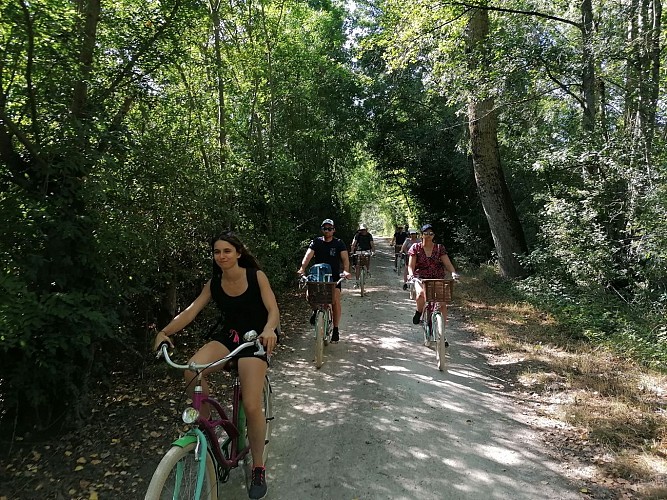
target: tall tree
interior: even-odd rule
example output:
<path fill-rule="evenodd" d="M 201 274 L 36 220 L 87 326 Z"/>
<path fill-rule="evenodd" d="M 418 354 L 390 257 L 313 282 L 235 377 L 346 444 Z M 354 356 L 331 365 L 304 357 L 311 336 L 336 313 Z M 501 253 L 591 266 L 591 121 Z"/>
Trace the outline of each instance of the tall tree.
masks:
<path fill-rule="evenodd" d="M 498 128 L 497 118 L 493 96 L 479 96 L 472 94 L 468 106 L 468 116 L 473 168 L 481 202 L 485 212 L 497 252 L 500 270 L 503 276 L 511 278 L 523 276 L 525 272 L 518 258 L 528 252 L 524 234 L 502 170 L 497 140 Z M 489 69 L 486 63 L 486 58 L 489 29 L 489 20 L 488 11 L 484 9 L 473 9 L 470 14 L 466 39 L 468 55 L 468 67 L 471 73 L 481 75 L 480 88 L 488 88 L 486 75 Z"/>

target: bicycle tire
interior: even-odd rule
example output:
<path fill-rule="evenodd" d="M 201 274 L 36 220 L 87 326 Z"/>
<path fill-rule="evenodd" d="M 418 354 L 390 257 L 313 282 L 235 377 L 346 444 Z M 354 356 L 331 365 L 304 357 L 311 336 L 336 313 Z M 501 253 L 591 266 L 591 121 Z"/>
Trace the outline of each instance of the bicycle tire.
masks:
<path fill-rule="evenodd" d="M 151 479 L 144 500 L 155 500 L 162 499 L 195 500 L 195 494 L 199 463 L 195 461 L 195 450 L 197 443 L 189 443 L 183 447 L 177 446 L 172 446 L 163 457 L 157 467 Z M 218 500 L 218 487 L 214 462 L 211 455 L 207 453 L 205 469 L 205 475 L 199 500 Z M 179 464 L 181 464 L 182 469 L 179 473 Z"/>
<path fill-rule="evenodd" d="M 446 366 L 446 342 L 444 320 L 443 315 L 439 312 L 434 312 L 432 321 L 433 327 L 433 332 L 436 342 L 436 356 L 437 366 L 440 371 L 444 371 Z"/>
<path fill-rule="evenodd" d="M 365 280 L 366 272 L 365 267 L 362 267 L 361 271 L 360 272 L 359 282 L 360 290 L 360 295 L 363 297 L 365 294 Z"/>
<path fill-rule="evenodd" d="M 332 316 L 332 310 L 329 306 L 325 311 L 325 323 L 324 346 L 328 345 L 332 336 L 333 329 Z"/>
<path fill-rule="evenodd" d="M 315 365 L 317 369 L 321 368 L 323 363 L 324 345 L 324 339 L 327 325 L 324 312 L 320 310 L 316 314 L 315 331 Z"/>

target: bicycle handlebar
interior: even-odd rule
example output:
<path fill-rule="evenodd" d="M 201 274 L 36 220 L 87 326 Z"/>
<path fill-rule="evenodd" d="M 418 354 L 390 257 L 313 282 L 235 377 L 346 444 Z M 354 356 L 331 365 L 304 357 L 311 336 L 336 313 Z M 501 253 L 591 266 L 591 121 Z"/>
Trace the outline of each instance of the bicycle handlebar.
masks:
<path fill-rule="evenodd" d="M 408 277 L 407 281 L 410 282 L 415 282 L 422 283 L 423 279 L 431 279 L 429 278 L 420 278 L 413 275 Z M 458 278 L 459 277 L 458 273 L 452 273 L 452 277 L 451 279 L 443 278 L 435 278 L 437 279 L 441 279 L 445 281 L 459 281 Z"/>
<path fill-rule="evenodd" d="M 196 371 L 204 369 L 216 367 L 226 363 L 237 356 L 242 350 L 249 347 L 256 346 L 258 350 L 253 354 L 256 356 L 262 356 L 266 354 L 264 347 L 259 340 L 256 330 L 252 330 L 243 335 L 245 341 L 223 358 L 213 363 L 204 363 L 204 364 L 192 362 L 188 364 L 178 364 L 173 361 L 169 355 L 168 351 L 169 345 L 166 341 L 162 342 L 158 348 L 157 357 L 164 357 L 166 362 L 171 366 L 178 369 Z"/>
<path fill-rule="evenodd" d="M 310 281 L 306 275 L 301 275 L 300 279 L 299 277 L 299 282 L 302 284 L 304 284 Z M 337 281 L 335 282 L 336 284 L 337 285 L 349 278 L 342 277 Z"/>

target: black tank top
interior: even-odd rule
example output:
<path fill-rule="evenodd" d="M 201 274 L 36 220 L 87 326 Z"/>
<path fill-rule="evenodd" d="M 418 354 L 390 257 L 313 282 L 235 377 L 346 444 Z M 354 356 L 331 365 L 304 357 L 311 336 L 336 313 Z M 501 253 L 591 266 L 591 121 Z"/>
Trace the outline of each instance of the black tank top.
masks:
<path fill-rule="evenodd" d="M 239 296 L 233 297 L 226 294 L 223 289 L 220 279 L 211 279 L 211 294 L 220 312 L 220 323 L 221 327 L 218 331 L 224 336 L 228 336 L 233 338 L 234 343 L 240 343 L 245 332 L 255 330 L 258 334 L 262 333 L 268 318 L 268 312 L 263 302 L 257 278 L 257 268 L 245 268 L 248 287 L 246 291 Z"/>

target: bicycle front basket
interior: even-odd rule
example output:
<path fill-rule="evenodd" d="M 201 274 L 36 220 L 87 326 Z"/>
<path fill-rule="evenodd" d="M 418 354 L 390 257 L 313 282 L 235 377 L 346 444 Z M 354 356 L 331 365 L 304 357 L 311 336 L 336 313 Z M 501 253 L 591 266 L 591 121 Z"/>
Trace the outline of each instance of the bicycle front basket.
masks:
<path fill-rule="evenodd" d="M 453 280 L 435 279 L 431 280 L 427 279 L 422 281 L 425 289 L 426 300 L 430 302 L 439 302 L 450 303 L 452 299 Z"/>
<path fill-rule="evenodd" d="M 311 305 L 330 304 L 333 302 L 333 295 L 336 284 L 335 282 L 325 282 L 311 281 L 307 283 L 307 292 L 308 301 Z"/>

